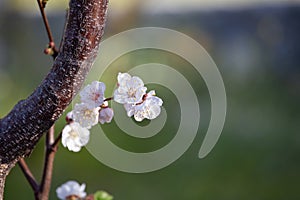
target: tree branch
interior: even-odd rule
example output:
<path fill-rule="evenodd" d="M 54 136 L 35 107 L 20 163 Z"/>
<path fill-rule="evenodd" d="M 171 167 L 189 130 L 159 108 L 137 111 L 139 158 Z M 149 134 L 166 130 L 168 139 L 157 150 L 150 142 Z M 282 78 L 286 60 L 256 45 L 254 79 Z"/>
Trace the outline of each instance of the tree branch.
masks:
<path fill-rule="evenodd" d="M 59 142 L 60 139 L 62 134 L 60 133 L 58 137 L 54 141 L 55 131 L 55 127 L 53 124 L 52 126 L 49 130 L 46 135 L 45 144 L 45 155 L 44 162 L 42 179 L 40 185 L 37 182 L 31 172 L 24 159 L 22 158 L 20 159 L 18 163 L 24 174 L 27 180 L 32 188 L 36 200 L 48 200 L 50 191 L 52 178 L 53 170 L 54 159 L 56 154 Z"/>
<path fill-rule="evenodd" d="M 60 141 L 62 137 L 62 130 L 57 137 L 54 142 L 51 146 L 51 148 L 55 149 L 56 147 L 57 149 L 58 144 Z"/>
<path fill-rule="evenodd" d="M 101 37 L 102 37 L 106 18 L 107 4 L 108 0 L 71 0 L 66 26 L 60 50 L 51 70 L 38 88 L 25 100 L 19 101 L 9 114 L 0 121 L 0 182 L 4 180 L 10 169 L 20 158 L 31 153 L 37 142 L 42 136 L 44 132 L 48 130 L 60 116 L 78 92 L 97 55 Z M 0 200 L 3 198 L 3 189 L 0 185 Z"/>
<path fill-rule="evenodd" d="M 49 47 L 52 51 L 52 57 L 55 59 L 58 54 L 58 52 L 55 46 L 54 40 L 52 34 L 47 17 L 45 13 L 45 10 L 46 2 L 44 2 L 41 0 L 37 0 L 37 1 L 41 14 L 45 27 L 48 37 L 49 41 L 49 44 L 48 49 Z"/>
<path fill-rule="evenodd" d="M 45 148 L 46 146 L 45 154 L 45 158 L 44 165 L 43 174 L 39 190 L 39 195 L 37 199 L 42 200 L 48 200 L 51 184 L 52 179 L 53 167 L 54 160 L 57 148 L 57 146 L 53 147 L 52 146 L 53 142 L 54 144 L 54 124 L 49 130 L 46 136 L 46 141 Z"/>
<path fill-rule="evenodd" d="M 31 171 L 30 170 L 25 161 L 23 158 L 21 158 L 18 163 L 22 171 L 30 185 L 36 196 L 36 194 L 37 194 L 39 190 L 39 186 Z"/>

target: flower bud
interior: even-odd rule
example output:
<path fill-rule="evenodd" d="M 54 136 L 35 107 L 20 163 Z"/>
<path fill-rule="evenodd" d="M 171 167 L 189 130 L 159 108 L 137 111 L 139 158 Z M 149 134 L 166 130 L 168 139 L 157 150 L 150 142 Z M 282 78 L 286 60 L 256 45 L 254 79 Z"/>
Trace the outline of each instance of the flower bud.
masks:
<path fill-rule="evenodd" d="M 110 123 L 114 115 L 113 109 L 108 107 L 104 107 L 106 108 L 101 108 L 101 110 L 99 112 L 99 122 L 102 124 L 106 123 Z"/>

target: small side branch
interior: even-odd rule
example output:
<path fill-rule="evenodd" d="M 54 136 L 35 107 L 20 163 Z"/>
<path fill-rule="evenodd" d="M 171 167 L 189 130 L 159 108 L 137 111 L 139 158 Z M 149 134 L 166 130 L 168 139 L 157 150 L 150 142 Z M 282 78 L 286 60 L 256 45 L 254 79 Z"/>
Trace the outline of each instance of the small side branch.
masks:
<path fill-rule="evenodd" d="M 57 147 L 55 149 L 51 147 L 54 141 L 54 135 L 55 131 L 54 128 L 54 124 L 49 130 L 46 136 L 46 141 L 45 148 L 46 148 L 45 152 L 45 156 L 44 165 L 43 174 L 39 190 L 39 200 L 46 200 L 48 199 L 51 186 L 52 177 L 53 169 L 53 165 L 56 151 Z"/>
<path fill-rule="evenodd" d="M 59 143 L 62 137 L 62 132 L 60 132 L 60 133 L 55 140 L 51 146 L 52 150 L 56 150 Z"/>
<path fill-rule="evenodd" d="M 49 41 L 48 50 L 49 48 L 50 52 L 47 52 L 47 48 L 45 51 L 46 54 L 50 54 L 55 59 L 58 54 L 58 50 L 56 49 L 54 41 L 50 27 L 48 20 L 48 19 L 45 13 L 45 9 L 46 3 L 41 0 L 37 0 L 37 1 L 41 14 L 45 27 L 48 37 Z"/>
<path fill-rule="evenodd" d="M 21 158 L 18 163 L 18 164 L 20 167 L 31 187 L 35 194 L 37 194 L 39 190 L 39 186 L 35 178 L 31 172 L 28 166 L 23 158 Z"/>
<path fill-rule="evenodd" d="M 18 163 L 20 167 L 31 187 L 34 192 L 35 199 L 38 200 L 48 200 L 49 198 L 49 194 L 51 186 L 52 177 L 54 160 L 55 156 L 61 136 L 61 132 L 58 137 L 54 140 L 55 133 L 55 129 L 54 124 L 49 130 L 46 135 L 45 146 L 45 155 L 43 171 L 42 179 L 40 185 L 38 183 L 31 172 L 24 159 L 22 158 Z"/>

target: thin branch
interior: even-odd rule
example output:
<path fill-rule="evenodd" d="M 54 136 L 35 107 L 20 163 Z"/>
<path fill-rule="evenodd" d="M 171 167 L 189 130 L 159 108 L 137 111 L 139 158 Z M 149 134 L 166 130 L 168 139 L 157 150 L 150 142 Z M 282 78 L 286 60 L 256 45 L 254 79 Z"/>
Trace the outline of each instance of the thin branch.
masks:
<path fill-rule="evenodd" d="M 39 190 L 38 200 L 48 200 L 50 190 L 51 186 L 52 177 L 53 169 L 53 165 L 56 151 L 57 150 L 52 148 L 52 145 L 54 141 L 54 134 L 55 130 L 54 129 L 54 124 L 49 130 L 46 136 L 46 142 L 45 146 L 46 148 L 45 153 L 44 166 L 42 178 Z"/>
<path fill-rule="evenodd" d="M 51 146 L 52 149 L 56 149 L 62 137 L 62 133 L 61 131 Z"/>
<path fill-rule="evenodd" d="M 47 52 L 47 48 L 45 51 L 46 54 L 51 54 L 54 59 L 55 59 L 58 54 L 58 50 L 56 49 L 54 41 L 50 27 L 48 20 L 48 19 L 45 13 L 45 9 L 44 9 L 46 4 L 41 0 L 37 0 L 37 1 L 43 20 L 47 34 L 48 35 L 49 43 L 48 49 L 52 50 L 54 52 Z"/>
<path fill-rule="evenodd" d="M 48 132 L 46 134 L 46 139 L 45 141 L 46 145 L 45 143 L 46 148 L 49 148 L 47 149 L 51 148 L 53 143 L 54 143 L 55 129 L 55 125 L 52 125 Z"/>
<path fill-rule="evenodd" d="M 113 100 L 113 97 L 110 97 L 103 100 L 105 103 L 105 101 L 109 101 Z"/>
<path fill-rule="evenodd" d="M 54 42 L 52 34 L 50 28 L 48 20 L 45 13 L 44 7 L 41 0 L 37 0 L 37 2 L 39 6 L 39 7 L 43 20 L 47 33 L 49 40 L 49 42 Z"/>
<path fill-rule="evenodd" d="M 38 184 L 31 172 L 24 159 L 22 158 L 18 163 L 24 174 L 27 180 L 32 188 L 34 192 L 35 198 L 37 200 L 48 200 L 51 186 L 52 176 L 53 170 L 53 166 L 56 150 L 56 146 L 54 149 L 53 145 L 55 141 L 54 140 L 55 129 L 54 125 L 53 125 L 46 134 L 45 145 L 45 158 L 44 163 L 43 174 L 40 186 Z"/>
<path fill-rule="evenodd" d="M 31 172 L 28 166 L 23 158 L 21 158 L 18 163 L 18 164 L 20 167 L 23 173 L 30 185 L 34 192 L 35 193 L 37 193 L 39 190 L 39 186 L 35 178 Z"/>

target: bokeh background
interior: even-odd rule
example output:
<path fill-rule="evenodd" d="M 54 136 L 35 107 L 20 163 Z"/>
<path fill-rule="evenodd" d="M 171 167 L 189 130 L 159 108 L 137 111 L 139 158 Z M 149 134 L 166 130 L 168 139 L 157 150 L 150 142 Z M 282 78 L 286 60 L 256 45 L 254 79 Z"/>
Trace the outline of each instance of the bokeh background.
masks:
<path fill-rule="evenodd" d="M 87 192 L 91 193 L 99 189 L 105 190 L 112 194 L 116 200 L 176 200 L 183 199 L 187 200 L 240 199 L 275 200 L 283 199 L 296 200 L 300 199 L 300 103 L 300 1 L 296 0 L 209 0 L 153 0 L 149 1 L 133 0 L 111 0 L 105 38 L 127 29 L 146 26 L 156 26 L 170 28 L 185 33 L 199 42 L 209 53 L 216 63 L 223 77 L 227 93 L 228 105 L 227 117 L 224 129 L 219 141 L 211 153 L 203 160 L 198 159 L 197 154 L 207 128 L 210 115 L 209 96 L 204 82 L 193 73 L 192 67 L 183 59 L 169 53 L 152 50 L 137 52 L 122 57 L 112 64 L 112 70 L 107 72 L 103 79 L 109 83 L 114 81 L 119 65 L 124 70 L 139 64 L 157 61 L 172 66 L 189 78 L 196 92 L 200 103 L 201 115 L 200 129 L 192 145 L 184 155 L 171 165 L 158 171 L 144 174 L 130 174 L 117 171 L 102 164 L 94 158 L 84 149 L 79 153 L 72 153 L 60 146 L 55 162 L 53 181 L 50 199 L 56 199 L 55 188 L 68 180 L 73 179 L 87 184 Z M 19 0 L 1 0 L 0 5 L 0 117 L 5 116 L 19 100 L 26 98 L 39 84 L 51 67 L 52 61 L 50 57 L 44 55 L 43 51 L 48 41 L 35 0 L 23 1 Z M 163 86 L 149 85 L 148 88 L 155 88 L 165 101 L 165 106 L 170 117 L 166 129 L 153 138 L 145 140 L 131 138 L 118 129 L 114 123 L 103 126 L 108 137 L 116 144 L 125 149 L 138 152 L 146 152 L 160 148 L 174 137 L 179 122 L 178 103 L 173 93 Z M 5 194 L 5 199 L 33 199 L 33 193 L 17 165 L 11 172 L 7 179 Z M 59 44 L 64 25 L 67 1 L 50 0 L 47 11 L 56 43 Z M 40 179 L 43 160 L 43 138 L 27 161 L 35 176 Z M 63 127 L 64 123 L 63 116 L 58 122 L 56 128 L 58 133 Z"/>

